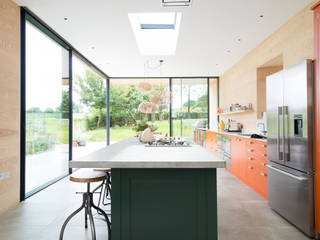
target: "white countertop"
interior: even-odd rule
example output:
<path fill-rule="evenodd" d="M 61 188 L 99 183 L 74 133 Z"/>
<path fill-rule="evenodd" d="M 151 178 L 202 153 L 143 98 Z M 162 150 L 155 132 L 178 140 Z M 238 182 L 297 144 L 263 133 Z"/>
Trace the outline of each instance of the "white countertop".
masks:
<path fill-rule="evenodd" d="M 145 147 L 145 144 L 141 143 L 135 138 L 129 138 L 103 148 L 81 158 L 69 162 L 69 166 L 72 168 L 224 168 L 226 165 L 225 160 L 221 159 L 215 155 L 198 145 L 193 144 L 191 147 Z"/>
<path fill-rule="evenodd" d="M 267 142 L 267 139 L 257 138 L 252 138 L 249 136 L 241 135 L 241 133 L 237 132 L 228 132 L 215 129 L 210 129 L 202 128 L 198 128 L 200 129 L 208 131 L 217 132 L 215 133 L 221 134 L 233 136 L 244 138 L 245 138 L 258 141 Z M 246 133 L 249 134 L 253 134 L 251 133 Z"/>

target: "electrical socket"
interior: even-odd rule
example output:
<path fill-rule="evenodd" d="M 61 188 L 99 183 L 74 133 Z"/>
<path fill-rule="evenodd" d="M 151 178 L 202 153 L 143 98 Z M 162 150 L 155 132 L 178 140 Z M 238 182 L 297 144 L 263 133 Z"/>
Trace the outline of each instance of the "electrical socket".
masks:
<path fill-rule="evenodd" d="M 4 180 L 8 178 L 9 178 L 10 174 L 9 172 L 2 172 L 4 173 L 0 173 L 0 181 Z"/>

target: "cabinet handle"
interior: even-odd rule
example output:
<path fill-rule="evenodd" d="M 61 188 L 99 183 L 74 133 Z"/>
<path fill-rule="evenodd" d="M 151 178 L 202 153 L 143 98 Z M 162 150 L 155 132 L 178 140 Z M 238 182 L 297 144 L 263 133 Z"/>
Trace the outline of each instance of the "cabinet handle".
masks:
<path fill-rule="evenodd" d="M 237 143 L 238 142 L 242 141 L 240 139 L 236 139 Z"/>
<path fill-rule="evenodd" d="M 260 173 L 261 176 L 266 176 L 268 175 L 264 173 Z"/>
<path fill-rule="evenodd" d="M 252 144 L 254 143 L 249 141 L 250 146 Z"/>
<path fill-rule="evenodd" d="M 248 160 L 253 161 L 252 157 L 248 157 Z"/>
<path fill-rule="evenodd" d="M 248 152 L 253 152 L 253 149 L 248 149 Z"/>
<path fill-rule="evenodd" d="M 249 167 L 247 168 L 252 170 L 254 168 L 251 166 L 247 166 Z"/>
<path fill-rule="evenodd" d="M 260 154 L 264 157 L 268 156 L 265 154 L 264 154 Z"/>
<path fill-rule="evenodd" d="M 266 148 L 266 145 L 263 144 L 262 147 L 265 148 Z"/>
<path fill-rule="evenodd" d="M 263 163 L 260 164 L 263 166 L 267 166 L 267 164 Z"/>

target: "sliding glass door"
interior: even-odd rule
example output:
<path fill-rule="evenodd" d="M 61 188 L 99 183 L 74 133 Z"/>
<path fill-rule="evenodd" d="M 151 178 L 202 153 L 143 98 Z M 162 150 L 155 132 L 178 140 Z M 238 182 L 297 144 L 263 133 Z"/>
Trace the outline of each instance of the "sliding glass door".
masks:
<path fill-rule="evenodd" d="M 172 111 L 171 115 L 172 133 L 173 136 L 180 136 L 187 137 L 193 139 L 194 128 L 199 127 L 208 127 L 208 110 L 209 106 L 208 99 L 208 78 L 172 78 Z"/>
<path fill-rule="evenodd" d="M 54 41 L 29 22 L 26 22 L 26 50 L 25 117 L 25 195 L 28 196 L 68 173 L 69 147 L 69 51 Z"/>
<path fill-rule="evenodd" d="M 72 91 L 73 105 L 73 135 L 72 148 L 73 152 L 72 155 L 74 159 L 84 156 L 107 145 L 107 134 L 106 125 L 107 121 L 106 110 L 107 110 L 106 101 L 107 94 L 106 87 L 107 80 L 96 72 L 87 64 L 74 54 L 72 58 L 73 68 L 73 87 Z"/>

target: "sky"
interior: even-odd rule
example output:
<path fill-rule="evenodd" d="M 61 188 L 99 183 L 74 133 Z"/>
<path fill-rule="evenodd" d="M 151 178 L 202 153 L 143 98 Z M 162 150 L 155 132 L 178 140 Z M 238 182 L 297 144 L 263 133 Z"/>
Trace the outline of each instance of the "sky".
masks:
<path fill-rule="evenodd" d="M 62 79 L 63 75 L 62 70 L 62 57 L 67 55 L 67 50 L 64 49 L 32 25 L 27 22 L 26 27 L 26 109 L 33 107 L 38 107 L 44 110 L 48 108 L 56 109 L 61 104 L 62 94 Z M 68 64 L 66 64 L 65 71 L 68 72 Z"/>

